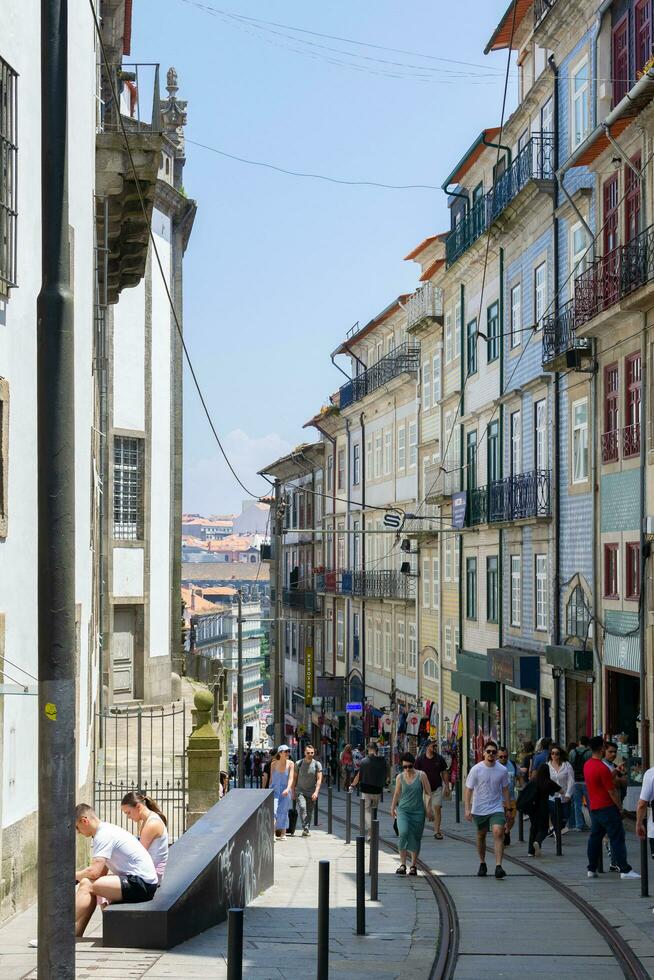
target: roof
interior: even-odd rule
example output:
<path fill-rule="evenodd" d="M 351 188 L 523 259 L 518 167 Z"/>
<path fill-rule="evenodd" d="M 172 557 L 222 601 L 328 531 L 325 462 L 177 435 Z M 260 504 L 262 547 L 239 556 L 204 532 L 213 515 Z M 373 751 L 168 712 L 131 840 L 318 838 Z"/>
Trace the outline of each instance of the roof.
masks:
<path fill-rule="evenodd" d="M 204 539 L 199 538 L 191 535 L 182 535 L 182 544 L 187 547 L 193 547 L 201 549 L 206 550 L 208 542 Z"/>
<path fill-rule="evenodd" d="M 488 142 L 492 142 L 500 133 L 500 127 L 491 127 L 483 130 L 464 154 L 446 180 L 442 184 L 443 191 L 447 189 L 450 185 L 459 183 L 463 177 L 469 170 L 485 150 Z"/>
<path fill-rule="evenodd" d="M 430 264 L 424 271 L 420 277 L 418 281 L 428 281 L 435 272 L 446 263 L 444 258 L 439 258 Z"/>
<path fill-rule="evenodd" d="M 208 590 L 194 589 L 182 586 L 181 591 L 182 600 L 188 610 L 195 613 L 202 612 L 216 612 L 215 604 L 203 598 L 203 592 Z"/>
<path fill-rule="evenodd" d="M 369 333 L 401 308 L 401 305 L 409 299 L 411 294 L 401 294 L 387 306 L 384 310 L 371 320 L 355 334 L 340 345 L 334 352 L 332 356 L 348 352 L 352 344 L 360 341 Z"/>
<path fill-rule="evenodd" d="M 287 479 L 308 476 L 312 471 L 312 467 L 321 467 L 324 453 L 324 443 L 320 442 L 313 443 L 301 443 L 288 454 L 278 459 L 259 471 L 259 475 L 270 474 L 283 481 Z M 330 406 L 328 410 L 332 410 L 334 406 Z"/>
<path fill-rule="evenodd" d="M 253 541 L 253 536 L 230 535 L 226 537 L 218 540 L 211 540 L 207 542 L 207 549 L 210 553 L 219 552 L 242 551 L 256 549 L 256 546 Z"/>
<path fill-rule="evenodd" d="M 415 258 L 430 245 L 439 239 L 437 235 L 433 235 L 426 238 L 403 258 L 405 261 L 412 260 Z"/>
<path fill-rule="evenodd" d="M 515 34 L 533 4 L 533 0 L 511 0 L 509 6 L 502 17 L 485 48 L 483 53 L 487 54 L 491 51 L 504 50 L 508 48 L 511 42 L 511 33 Z M 513 11 L 514 3 L 518 5 L 515 14 L 515 22 Z"/>
<path fill-rule="evenodd" d="M 233 581 L 252 581 L 256 580 L 263 585 L 268 583 L 270 578 L 270 571 L 268 563 L 250 562 L 182 562 L 182 582 L 204 582 L 227 583 Z"/>
<path fill-rule="evenodd" d="M 196 515 L 182 515 L 182 524 L 189 525 L 196 525 L 199 527 L 226 527 L 228 528 L 233 526 L 233 518 L 206 518 Z"/>
<path fill-rule="evenodd" d="M 207 587 L 202 590 L 204 595 L 223 596 L 232 596 L 237 595 L 238 590 L 236 588 L 229 586 L 218 586 L 214 587 Z M 215 610 L 215 604 L 211 603 L 212 606 Z"/>

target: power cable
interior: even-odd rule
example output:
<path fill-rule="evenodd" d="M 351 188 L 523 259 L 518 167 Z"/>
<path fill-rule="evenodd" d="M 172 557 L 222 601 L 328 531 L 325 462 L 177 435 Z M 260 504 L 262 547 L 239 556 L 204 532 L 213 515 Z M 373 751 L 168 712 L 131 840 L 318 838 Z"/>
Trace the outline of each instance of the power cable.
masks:
<path fill-rule="evenodd" d="M 100 48 L 111 91 L 112 98 L 135 183 L 140 206 L 148 227 L 148 235 L 161 277 L 183 351 L 192 379 L 214 438 L 229 469 L 239 486 L 251 497 L 258 499 L 260 495 L 252 492 L 242 481 L 236 472 L 223 446 L 210 413 L 188 350 L 166 278 L 154 235 L 151 222 L 148 218 L 147 212 L 128 137 L 106 50 L 93 0 L 89 0 L 89 3 Z M 272 486 L 272 481 L 266 481 Z"/>

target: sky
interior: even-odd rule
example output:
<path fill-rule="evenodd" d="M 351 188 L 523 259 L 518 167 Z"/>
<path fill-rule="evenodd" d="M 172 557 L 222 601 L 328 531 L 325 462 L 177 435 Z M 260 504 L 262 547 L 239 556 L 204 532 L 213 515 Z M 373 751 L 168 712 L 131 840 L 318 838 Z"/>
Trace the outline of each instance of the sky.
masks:
<path fill-rule="evenodd" d="M 483 49 L 508 4 L 506 0 L 461 0 L 454 6 L 439 0 L 337 0 L 322 4 L 285 0 L 135 0 L 131 61 L 162 63 L 162 86 L 168 66 L 178 69 L 179 98 L 189 100 L 184 190 L 199 206 L 184 265 L 184 326 L 187 345 L 214 423 L 236 472 L 252 495 L 264 494 L 269 488 L 256 471 L 318 433 L 303 427 L 345 380 L 329 358 L 355 321 L 365 324 L 400 293 L 415 290 L 420 267 L 402 259 L 424 237 L 448 229 L 448 213 L 441 183 L 482 129 L 500 123 L 506 52 L 484 56 Z M 184 511 L 206 513 L 237 511 L 246 494 L 226 467 L 187 372 L 184 383 Z M 391 189 L 297 177 L 231 160 L 198 144 L 251 160 L 348 181 L 428 185 L 435 189 Z M 517 82 L 511 73 L 507 114 L 515 107 Z M 355 45 L 317 34 L 336 36 L 380 47 Z"/>

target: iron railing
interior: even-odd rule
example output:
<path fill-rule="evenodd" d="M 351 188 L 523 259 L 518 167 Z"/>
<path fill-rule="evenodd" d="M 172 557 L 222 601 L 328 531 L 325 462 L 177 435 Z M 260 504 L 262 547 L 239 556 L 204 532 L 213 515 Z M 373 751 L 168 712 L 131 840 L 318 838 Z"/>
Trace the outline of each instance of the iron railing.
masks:
<path fill-rule="evenodd" d="M 575 322 L 576 328 L 587 322 L 645 284 L 654 280 L 654 225 L 651 225 L 627 244 L 617 247 L 605 255 L 593 261 L 575 281 Z"/>
<path fill-rule="evenodd" d="M 640 454 L 640 424 L 637 422 L 626 427 L 622 431 L 622 444 L 623 458 L 629 458 Z"/>
<path fill-rule="evenodd" d="M 341 387 L 339 404 L 342 409 L 357 401 L 361 400 L 366 396 L 404 373 L 417 375 L 420 364 L 420 344 L 404 342 L 394 349 L 358 376 Z"/>
<path fill-rule="evenodd" d="M 482 486 L 468 491 L 467 498 L 468 505 L 467 509 L 466 520 L 467 526 L 471 527 L 488 523 L 488 500 L 489 494 L 487 486 Z"/>
<path fill-rule="evenodd" d="M 114 91 L 120 103 L 120 115 L 128 132 L 161 133 L 162 129 L 159 75 L 160 65 L 155 63 L 124 63 L 110 65 L 108 72 L 104 63 L 100 66 L 99 89 L 99 108 L 97 126 L 99 132 L 121 132 L 121 127 L 113 96 Z"/>
<path fill-rule="evenodd" d="M 530 180 L 554 180 L 554 134 L 549 132 L 534 133 L 517 155 L 510 166 L 495 182 L 489 191 L 477 201 L 463 219 L 449 234 L 446 243 L 446 257 L 448 266 L 458 259 L 492 224 Z"/>
<path fill-rule="evenodd" d="M 352 594 L 352 572 L 340 570 L 329 570 L 325 572 L 316 574 L 316 591 L 332 594 Z"/>
<path fill-rule="evenodd" d="M 386 599 L 398 599 L 408 601 L 414 600 L 416 591 L 416 578 L 396 570 L 386 570 L 373 569 L 352 572 L 353 588 L 353 594 L 360 597 Z"/>
<path fill-rule="evenodd" d="M 413 293 L 406 304 L 407 318 L 407 328 L 410 329 L 425 319 L 443 316 L 443 289 L 428 281 Z"/>
<path fill-rule="evenodd" d="M 557 0 L 535 0 L 533 8 L 534 28 L 536 28 L 544 19 L 549 12 L 556 4 Z"/>
<path fill-rule="evenodd" d="M 6 296 L 9 289 L 17 285 L 18 157 L 17 127 L 18 121 L 17 73 L 0 57 L 0 296 Z"/>
<path fill-rule="evenodd" d="M 283 604 L 292 608 L 301 609 L 312 612 L 317 610 L 318 606 L 318 600 L 315 592 L 311 590 L 285 589 L 283 591 Z"/>
<path fill-rule="evenodd" d="M 543 319 L 542 359 L 543 367 L 569 351 L 579 350 L 587 354 L 591 352 L 591 343 L 590 338 L 580 338 L 576 337 L 575 301 L 571 300 L 561 306 L 558 313 L 554 312 L 546 315 Z"/>
<path fill-rule="evenodd" d="M 544 518 L 550 516 L 550 496 L 551 474 L 549 470 L 534 470 L 493 482 L 488 486 L 479 487 L 468 492 L 468 504 L 466 518 L 467 526 L 472 527 L 489 523 L 501 523 L 532 518 Z"/>
<path fill-rule="evenodd" d="M 606 432 L 601 435 L 601 457 L 603 463 L 617 461 L 619 457 L 619 430 L 615 429 Z"/>

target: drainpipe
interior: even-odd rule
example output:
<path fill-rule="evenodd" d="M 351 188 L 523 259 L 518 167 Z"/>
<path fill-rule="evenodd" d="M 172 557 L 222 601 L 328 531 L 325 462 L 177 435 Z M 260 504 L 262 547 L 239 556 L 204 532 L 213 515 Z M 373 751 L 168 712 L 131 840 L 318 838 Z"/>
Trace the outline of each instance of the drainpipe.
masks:
<path fill-rule="evenodd" d="M 321 427 L 318 423 L 314 421 L 314 426 L 332 446 L 333 454 L 332 477 L 332 520 L 333 526 L 332 549 L 332 570 L 336 571 L 336 538 L 337 534 L 336 523 L 336 512 L 335 508 L 336 500 L 337 465 L 336 446 L 336 438 L 332 436 Z M 332 642 L 333 656 L 332 663 L 332 676 L 336 677 L 336 629 L 337 617 L 336 614 L 333 618 L 332 629 L 333 633 Z"/>
<path fill-rule="evenodd" d="M 367 456 L 365 440 L 365 414 L 361 412 L 360 417 L 361 439 L 361 551 L 362 577 L 365 577 L 366 561 L 366 527 L 365 512 L 366 490 L 366 462 Z M 366 670 L 366 661 L 367 657 L 366 648 L 366 616 L 365 587 L 362 591 L 361 606 L 361 642 L 360 646 L 363 714 L 362 719 L 362 731 L 365 735 Z"/>
<path fill-rule="evenodd" d="M 350 420 L 345 418 L 346 434 L 346 468 L 347 480 L 346 484 L 347 488 L 346 519 L 346 527 L 347 531 L 351 531 L 350 522 L 350 475 L 351 443 Z M 346 599 L 346 614 L 344 626 L 346 641 L 346 647 L 345 676 L 349 679 L 349 672 L 351 668 L 351 599 Z M 351 536 L 348 532 L 345 538 L 346 542 L 346 567 L 351 570 L 352 566 L 351 559 Z"/>
<path fill-rule="evenodd" d="M 488 140 L 483 135 L 482 140 L 483 145 L 487 147 L 496 149 L 505 150 L 508 156 L 507 171 L 510 167 L 512 162 L 512 151 L 510 147 L 504 144 L 498 143 L 494 143 Z"/>
<path fill-rule="evenodd" d="M 646 497 L 646 438 L 647 434 L 646 415 L 646 408 L 648 404 L 647 389 L 647 315 L 644 311 L 641 315 L 642 331 L 641 352 L 641 409 L 640 432 L 640 477 L 639 481 L 640 501 L 640 529 L 639 534 L 640 566 L 639 637 L 640 671 L 640 736 L 643 767 L 649 767 L 649 724 L 647 719 L 646 670 L 645 656 L 646 652 L 645 632 L 646 622 L 646 574 L 649 543 L 646 541 L 645 532 Z"/>
<path fill-rule="evenodd" d="M 608 141 L 635 176 L 639 182 L 640 186 L 640 202 L 639 225 L 638 232 L 642 231 L 646 224 L 646 183 L 645 168 L 643 167 L 639 170 L 628 156 L 624 150 L 611 134 L 608 124 L 603 124 Z"/>
<path fill-rule="evenodd" d="M 467 193 L 456 191 L 452 191 L 447 187 L 443 188 L 443 189 L 448 197 L 456 197 L 460 198 L 464 200 L 466 204 L 466 214 L 470 209 L 470 202 L 469 193 Z"/>

